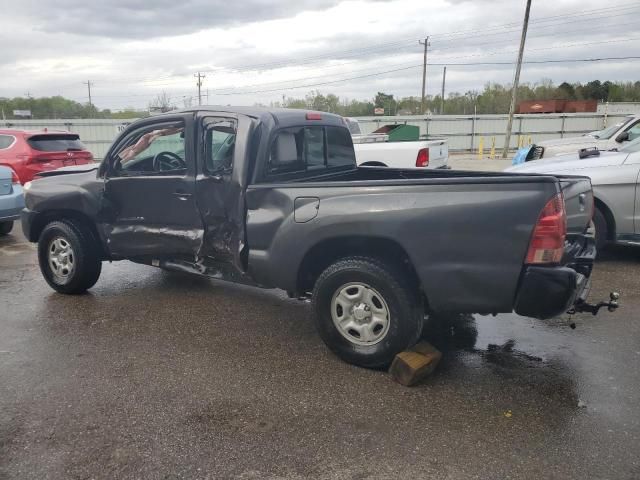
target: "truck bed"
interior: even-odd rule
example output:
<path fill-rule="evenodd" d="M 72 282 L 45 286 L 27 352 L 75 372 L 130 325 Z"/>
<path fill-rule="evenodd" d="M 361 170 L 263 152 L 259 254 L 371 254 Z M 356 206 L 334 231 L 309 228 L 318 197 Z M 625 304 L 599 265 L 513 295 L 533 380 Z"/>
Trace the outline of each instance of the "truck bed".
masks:
<path fill-rule="evenodd" d="M 567 223 L 568 233 L 582 233 L 585 227 L 590 221 L 593 214 L 592 208 L 593 198 L 590 181 L 587 177 L 566 175 L 560 176 L 529 174 L 515 174 L 508 172 L 469 171 L 445 170 L 440 169 L 432 170 L 377 168 L 367 167 L 322 177 L 310 178 L 305 181 L 372 182 L 382 182 L 386 184 L 395 180 L 410 184 L 457 183 L 505 183 L 538 182 L 543 181 L 555 183 L 557 179 L 563 192 L 567 211 Z"/>
<path fill-rule="evenodd" d="M 516 175 L 504 172 L 484 172 L 359 168 L 334 174 L 275 184 L 251 185 L 247 191 L 247 236 L 250 240 L 248 266 L 261 283 L 293 291 L 298 280 L 295 266 L 301 264 L 303 253 L 323 245 L 323 241 L 337 238 L 344 242 L 357 241 L 353 232 L 360 232 L 366 242 L 393 240 L 401 247 L 417 270 L 417 274 L 430 306 L 435 311 L 486 313 L 511 311 L 533 229 L 544 206 L 563 186 L 556 177 L 540 175 Z M 573 234 L 582 234 L 590 219 L 591 211 L 569 210 L 573 218 Z M 591 188 L 589 178 L 574 177 L 571 195 L 587 194 Z M 278 272 L 277 277 L 260 277 L 262 272 Z"/>

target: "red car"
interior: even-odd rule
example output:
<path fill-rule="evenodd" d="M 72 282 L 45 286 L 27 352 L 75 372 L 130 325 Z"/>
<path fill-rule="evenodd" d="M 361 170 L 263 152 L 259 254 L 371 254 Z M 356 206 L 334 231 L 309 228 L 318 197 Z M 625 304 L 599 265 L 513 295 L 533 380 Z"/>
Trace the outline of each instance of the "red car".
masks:
<path fill-rule="evenodd" d="M 79 139 L 79 135 L 67 132 L 44 130 L 40 131 L 5 129 L 0 129 L 0 164 L 11 168 L 17 175 L 21 184 L 31 181 L 36 173 L 53 170 L 64 166 L 88 164 L 93 162 L 93 156 Z"/>

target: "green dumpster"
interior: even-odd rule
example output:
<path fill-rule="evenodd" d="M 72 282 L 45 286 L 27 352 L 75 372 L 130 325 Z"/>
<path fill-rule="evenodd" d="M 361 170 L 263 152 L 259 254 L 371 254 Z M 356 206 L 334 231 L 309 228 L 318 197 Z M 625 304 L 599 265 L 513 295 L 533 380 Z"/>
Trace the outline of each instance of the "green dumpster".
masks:
<path fill-rule="evenodd" d="M 420 136 L 420 130 L 418 126 L 402 124 L 391 124 L 380 127 L 372 133 L 381 134 L 385 134 L 389 136 L 389 142 L 414 141 L 418 141 Z"/>

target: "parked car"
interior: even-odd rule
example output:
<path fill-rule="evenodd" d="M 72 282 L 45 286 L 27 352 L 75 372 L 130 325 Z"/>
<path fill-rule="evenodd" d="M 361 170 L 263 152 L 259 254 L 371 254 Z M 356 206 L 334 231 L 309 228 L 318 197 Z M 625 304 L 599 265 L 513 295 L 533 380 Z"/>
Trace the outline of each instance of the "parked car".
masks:
<path fill-rule="evenodd" d="M 93 162 L 93 157 L 80 140 L 78 134 L 49 130 L 37 131 L 6 129 L 0 129 L 0 164 L 10 168 L 17 174 L 21 184 L 31 181 L 36 173 L 53 170 L 63 166 L 89 164 Z"/>
<path fill-rule="evenodd" d="M 557 175 L 572 174 L 588 176 L 592 181 L 595 203 L 595 208 L 593 221 L 598 249 L 603 248 L 607 242 L 623 243 L 640 245 L 640 191 L 638 193 L 640 168 L 640 138 L 626 144 L 617 151 L 600 151 L 595 149 L 589 152 L 583 152 L 584 159 L 577 153 L 557 156 L 534 162 L 529 162 L 508 168 L 505 171 L 524 173 L 536 173 Z"/>
<path fill-rule="evenodd" d="M 115 141 L 99 166 L 43 173 L 44 178 L 28 184 L 21 226 L 30 242 L 38 242 L 38 257 L 42 274 L 53 290 L 68 294 L 82 293 L 97 283 L 103 261 L 128 259 L 138 263 L 285 291 L 293 298 L 311 298 L 320 336 L 344 360 L 365 367 L 380 367 L 389 364 L 396 354 L 416 343 L 422 330 L 425 313 L 516 313 L 543 319 L 588 306 L 585 301 L 595 252 L 593 237 L 586 233 L 592 214 L 592 191 L 588 177 L 357 167 L 351 136 L 341 117 L 314 111 L 231 107 L 200 107 L 142 119 L 131 124 Z"/>
<path fill-rule="evenodd" d="M 582 136 L 542 141 L 535 144 L 529 147 L 526 156 L 526 161 L 541 159 L 563 154 L 574 153 L 583 148 L 596 148 L 603 150 L 619 149 L 628 142 L 640 137 L 640 115 L 629 116 L 623 121 L 610 126 L 602 130 L 591 132 Z"/>
<path fill-rule="evenodd" d="M 14 221 L 19 219 L 21 210 L 24 208 L 24 201 L 23 190 L 14 171 L 7 167 L 0 166 L 0 236 L 9 234 L 13 227 Z"/>
<path fill-rule="evenodd" d="M 358 121 L 353 118 L 346 118 L 348 126 L 351 133 L 358 165 L 363 166 L 369 166 L 399 168 L 448 168 L 448 141 L 443 138 L 420 138 L 419 127 L 401 124 L 386 125 L 369 134 L 362 134 Z M 402 140 L 394 140 L 394 129 L 414 129 L 413 135 L 405 135 Z"/>

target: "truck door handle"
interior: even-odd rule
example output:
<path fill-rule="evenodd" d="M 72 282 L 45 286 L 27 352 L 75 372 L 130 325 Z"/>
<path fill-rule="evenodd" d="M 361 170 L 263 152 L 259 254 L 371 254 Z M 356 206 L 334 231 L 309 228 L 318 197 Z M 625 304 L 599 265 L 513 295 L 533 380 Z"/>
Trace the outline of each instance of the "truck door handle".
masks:
<path fill-rule="evenodd" d="M 179 200 L 184 200 L 182 201 L 188 200 L 191 196 L 192 198 L 192 194 L 180 191 L 175 191 L 177 192 L 173 192 L 173 195 L 177 197 L 178 197 Z"/>

